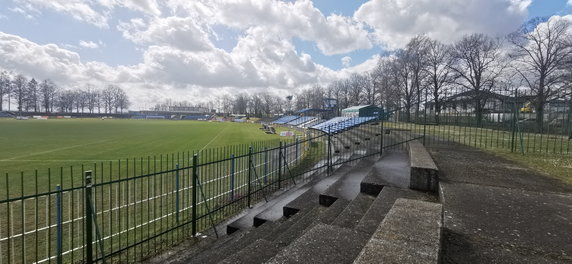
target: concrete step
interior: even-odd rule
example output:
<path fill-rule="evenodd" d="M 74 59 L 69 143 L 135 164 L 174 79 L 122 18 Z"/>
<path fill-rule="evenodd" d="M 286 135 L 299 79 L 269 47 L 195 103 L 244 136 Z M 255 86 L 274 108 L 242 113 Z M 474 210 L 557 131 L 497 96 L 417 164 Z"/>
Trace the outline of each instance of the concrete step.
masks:
<path fill-rule="evenodd" d="M 359 193 L 356 198 L 352 200 L 349 204 L 339 215 L 332 223 L 334 225 L 347 228 L 353 228 L 358 225 L 360 220 L 368 210 L 375 199 L 375 197 Z"/>
<path fill-rule="evenodd" d="M 263 241 L 259 241 L 256 245 L 250 245 L 246 248 L 236 253 L 237 256 L 229 257 L 229 261 L 238 261 L 236 263 L 250 263 L 241 261 L 246 261 L 253 260 L 253 263 L 263 263 L 271 258 L 282 248 L 288 245 L 306 232 L 311 227 L 315 225 L 320 217 L 330 210 L 330 208 L 321 207 L 316 203 L 313 207 L 305 209 L 289 218 L 280 220 L 279 222 L 273 222 L 277 224 L 274 229 L 266 233 Z M 252 250 L 247 249 L 252 247 Z M 265 252 L 260 254 L 259 252 Z"/>
<path fill-rule="evenodd" d="M 383 155 L 373 166 L 370 172 L 363 180 L 360 185 L 360 192 L 376 196 L 381 191 L 384 186 L 391 186 L 403 188 L 409 188 L 410 166 L 409 157 L 407 152 L 403 150 L 385 150 Z"/>
<path fill-rule="evenodd" d="M 277 246 L 282 247 L 289 245 L 293 241 L 295 240 L 303 234 L 304 234 L 307 228 L 314 225 L 318 220 L 320 215 L 327 210 L 327 207 L 320 206 L 316 204 L 315 207 L 308 211 L 304 216 L 299 219 L 294 223 L 286 230 L 274 238 L 267 237 L 267 239 L 272 240 Z"/>
<path fill-rule="evenodd" d="M 350 203 L 351 202 L 342 198 L 339 198 L 324 212 L 318 217 L 317 222 L 325 224 L 331 224 L 344 210 Z"/>
<path fill-rule="evenodd" d="M 176 263 L 180 263 L 189 256 L 193 257 L 210 248 L 219 240 L 215 237 L 209 237 L 199 238 L 192 238 L 180 244 L 161 253 L 161 254 L 145 260 L 141 263 L 151 264 Z M 187 253 L 183 256 L 178 253 L 185 251 Z M 230 239 L 226 235 L 225 238 Z"/>
<path fill-rule="evenodd" d="M 236 264 L 240 263 L 249 264 L 257 264 L 266 262 L 269 259 L 276 255 L 280 248 L 273 243 L 267 240 L 263 239 L 258 239 L 235 254 L 231 255 L 226 258 L 220 263 L 229 264 Z"/>
<path fill-rule="evenodd" d="M 311 263 L 315 264 L 346 263 L 352 263 L 367 242 L 370 236 L 352 229 L 341 228 L 336 226 L 319 224 L 310 229 L 310 230 L 283 249 L 267 263 Z"/>
<path fill-rule="evenodd" d="M 377 263 L 381 260 L 386 263 L 395 263 L 436 264 L 440 262 L 440 258 L 442 234 L 442 219 L 443 209 L 441 204 L 408 199 L 404 199 L 398 198 L 382 222 L 377 228 L 366 245 L 360 253 L 354 263 L 361 264 Z"/>
<path fill-rule="evenodd" d="M 239 231 L 231 235 L 227 236 L 227 239 L 218 241 L 213 246 L 197 255 L 192 257 L 187 258 L 178 263 L 218 263 L 228 256 L 234 254 L 255 241 L 264 237 L 270 231 L 275 228 L 274 223 L 270 222 L 268 225 L 264 225 L 247 231 Z"/>
<path fill-rule="evenodd" d="M 349 163 L 344 163 L 337 169 L 333 172 L 331 176 L 321 179 L 317 182 L 313 184 L 311 188 L 301 195 L 287 204 L 283 208 L 283 214 L 286 218 L 294 214 L 300 210 L 317 201 L 318 203 L 319 193 L 323 192 L 342 178 L 346 174 L 352 170 L 353 165 Z"/>
<path fill-rule="evenodd" d="M 327 188 L 324 192 L 320 193 L 319 198 L 320 204 L 326 206 L 330 206 L 333 202 L 339 198 L 343 198 L 347 200 L 352 200 L 359 194 L 360 190 L 360 184 L 362 180 L 369 172 L 372 168 L 372 166 L 375 162 L 376 158 L 374 157 L 368 157 L 362 159 L 354 166 L 343 175 L 341 179 L 337 181 Z"/>
<path fill-rule="evenodd" d="M 372 234 L 377 228 L 398 198 L 406 198 L 431 202 L 438 202 L 438 197 L 433 194 L 406 189 L 391 187 L 384 187 L 382 190 L 372 203 L 367 211 L 360 220 L 355 229 L 365 233 Z"/>

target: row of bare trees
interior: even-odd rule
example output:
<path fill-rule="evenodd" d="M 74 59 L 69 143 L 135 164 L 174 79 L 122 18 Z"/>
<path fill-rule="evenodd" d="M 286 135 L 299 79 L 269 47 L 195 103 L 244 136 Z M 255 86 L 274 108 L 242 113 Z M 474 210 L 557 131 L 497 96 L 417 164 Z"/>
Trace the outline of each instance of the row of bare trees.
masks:
<path fill-rule="evenodd" d="M 392 102 L 400 102 L 408 115 L 413 113 L 418 116 L 424 95 L 433 102 L 437 120 L 446 93 L 452 89 L 464 91 L 472 98 L 476 118 L 478 125 L 482 120 L 486 104 L 492 92 L 500 92 L 505 94 L 509 91 L 519 88 L 531 96 L 531 102 L 535 108 L 537 127 L 541 128 L 544 121 L 544 110 L 548 102 L 561 98 L 569 98 L 572 72 L 572 37 L 570 23 L 564 20 L 549 20 L 535 19 L 525 24 L 519 31 L 504 38 L 495 38 L 482 34 L 467 35 L 453 45 L 446 45 L 425 36 L 418 36 L 412 39 L 405 48 L 381 60 L 374 72 L 375 84 L 382 95 L 389 95 L 385 101 L 388 105 Z M 393 99 L 391 95 L 400 97 Z"/>
<path fill-rule="evenodd" d="M 520 30 L 504 38 L 497 38 L 482 34 L 467 35 L 451 45 L 447 45 L 422 35 L 412 38 L 406 46 L 380 59 L 375 69 L 368 73 L 354 74 L 346 79 L 333 82 L 326 87 L 317 86 L 303 91 L 295 97 L 295 108 L 314 107 L 320 106 L 325 97 L 337 99 L 339 108 L 363 104 L 381 104 L 387 108 L 393 109 L 402 108 L 410 121 L 412 115 L 419 117 L 422 108 L 426 106 L 426 101 L 430 101 L 438 123 L 445 98 L 455 92 L 463 92 L 471 98 L 477 123 L 482 123 L 485 107 L 492 93 L 511 94 L 517 89 L 529 95 L 536 114 L 537 127 L 542 131 L 547 103 L 559 99 L 570 99 L 572 95 L 572 28 L 568 21 L 555 19 L 534 19 L 523 25 Z"/>
<path fill-rule="evenodd" d="M 74 112 L 79 113 L 121 113 L 129 107 L 130 103 L 129 99 L 124 90 L 115 85 L 109 85 L 102 89 L 98 89 L 91 85 L 87 85 L 85 89 L 71 89 L 65 90 L 58 87 L 51 80 L 46 80 L 39 82 L 33 78 L 29 80 L 21 74 L 13 76 L 8 71 L 0 72 L 0 111 L 11 109 L 11 104 L 15 103 L 18 112 L 52 113 L 53 112 L 70 113 Z"/>

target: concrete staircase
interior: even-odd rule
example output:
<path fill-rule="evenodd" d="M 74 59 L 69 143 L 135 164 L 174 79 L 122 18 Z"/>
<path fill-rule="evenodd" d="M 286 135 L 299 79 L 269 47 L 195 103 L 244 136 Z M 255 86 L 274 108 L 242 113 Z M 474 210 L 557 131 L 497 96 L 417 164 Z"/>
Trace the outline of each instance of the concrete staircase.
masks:
<path fill-rule="evenodd" d="M 342 164 L 328 177 L 323 175 L 275 196 L 269 201 L 228 222 L 225 230 L 227 234 L 216 240 L 209 236 L 198 241 L 190 248 L 183 248 L 181 252 L 174 251 L 169 256 L 150 259 L 149 263 L 378 263 L 438 263 L 440 246 L 441 209 L 436 192 L 409 189 L 410 177 L 415 165 L 416 181 L 420 181 L 419 162 L 411 165 L 411 161 L 422 161 L 428 164 L 427 157 L 417 157 L 417 150 L 405 149 L 386 150 L 382 156 L 377 155 Z M 357 140 L 355 134 L 350 134 L 338 138 L 346 145 Z M 437 174 L 431 171 L 431 178 Z"/>

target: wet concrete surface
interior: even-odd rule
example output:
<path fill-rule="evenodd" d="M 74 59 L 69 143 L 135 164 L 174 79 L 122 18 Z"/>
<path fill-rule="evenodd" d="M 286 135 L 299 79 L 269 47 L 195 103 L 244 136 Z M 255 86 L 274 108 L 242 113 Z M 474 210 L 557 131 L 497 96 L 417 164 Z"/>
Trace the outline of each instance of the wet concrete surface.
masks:
<path fill-rule="evenodd" d="M 564 183 L 500 157 L 475 149 L 459 145 L 436 145 L 429 148 L 440 170 L 441 197 L 444 209 L 443 252 L 443 263 L 572 263 L 572 197 L 572 187 Z"/>
<path fill-rule="evenodd" d="M 410 174 L 409 157 L 406 151 L 402 150 L 389 150 L 385 151 L 381 159 L 374 164 L 372 171 L 372 176 L 382 181 L 386 185 L 396 187 L 405 188 L 405 189 L 409 187 L 409 178 Z"/>

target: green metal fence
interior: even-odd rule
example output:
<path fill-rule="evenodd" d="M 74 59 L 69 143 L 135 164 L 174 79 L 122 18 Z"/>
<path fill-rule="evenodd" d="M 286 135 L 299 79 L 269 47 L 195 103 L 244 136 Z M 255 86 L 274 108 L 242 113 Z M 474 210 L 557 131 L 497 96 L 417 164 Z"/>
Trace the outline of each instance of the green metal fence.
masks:
<path fill-rule="evenodd" d="M 371 155 L 379 154 L 383 147 L 379 122 L 374 122 L 331 134 L 310 130 L 306 135 L 280 142 L 260 143 L 124 160 L 51 170 L 43 173 L 37 171 L 15 175 L 4 174 L 0 205 L 0 264 L 32 263 L 119 262 L 135 262 L 157 254 L 163 250 L 201 233 L 217 234 L 214 227 L 258 202 L 263 201 L 272 193 L 280 189 L 303 183 L 339 164 Z M 369 138 L 360 145 L 353 144 L 360 138 Z M 47 178 L 47 184 L 40 184 L 42 176 Z"/>

